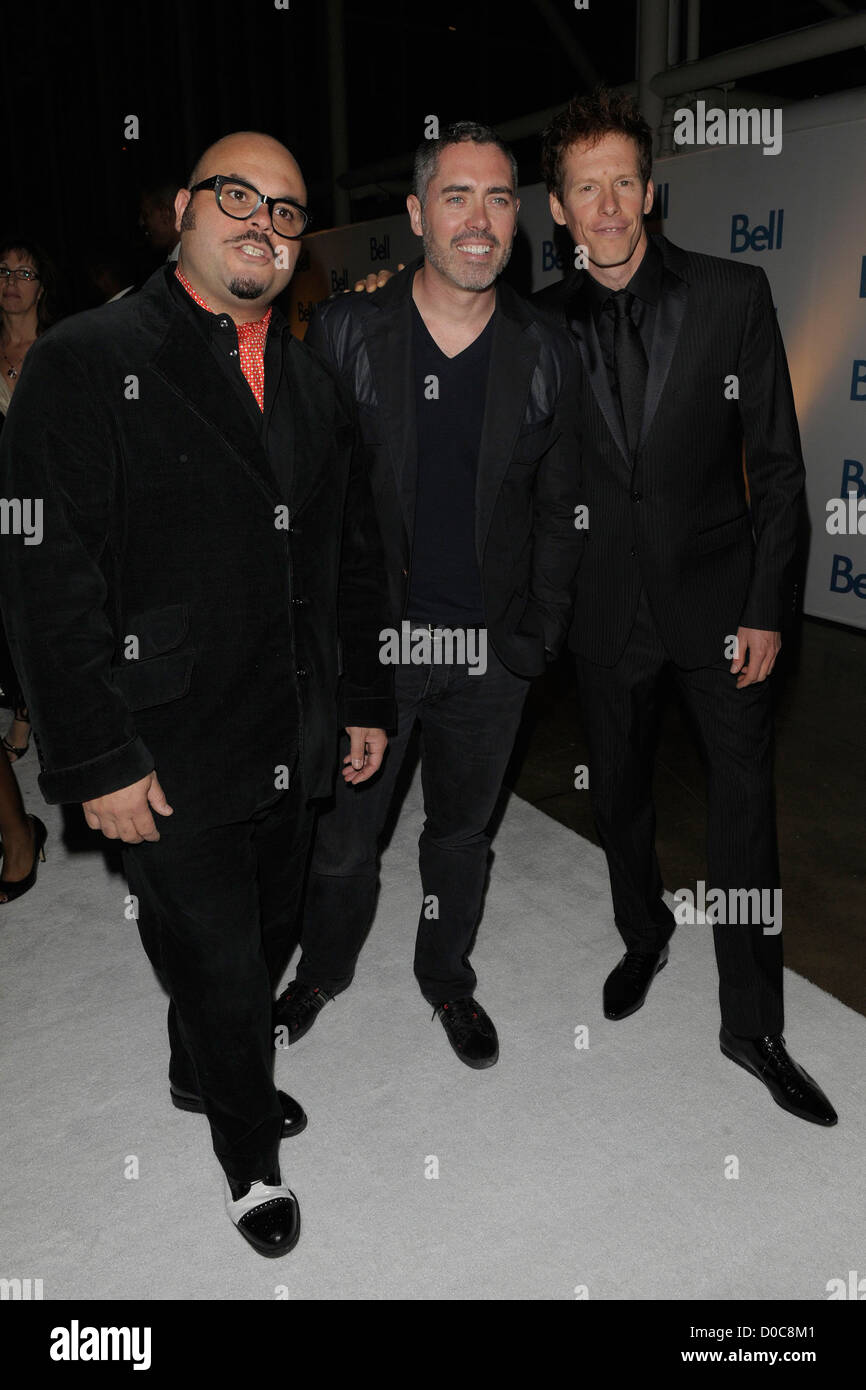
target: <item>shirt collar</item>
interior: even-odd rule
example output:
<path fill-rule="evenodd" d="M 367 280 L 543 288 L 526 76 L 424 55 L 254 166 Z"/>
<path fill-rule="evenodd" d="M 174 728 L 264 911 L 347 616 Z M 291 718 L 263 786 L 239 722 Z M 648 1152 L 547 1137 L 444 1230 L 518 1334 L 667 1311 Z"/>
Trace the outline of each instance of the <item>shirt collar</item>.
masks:
<path fill-rule="evenodd" d="M 639 265 L 629 281 L 623 288 L 647 304 L 654 305 L 659 301 L 661 290 L 663 263 L 661 253 L 652 238 L 648 238 L 646 251 Z M 587 272 L 587 285 L 595 312 L 599 312 L 615 292 L 597 281 L 591 274 Z"/>
<path fill-rule="evenodd" d="M 229 315 L 217 315 L 184 275 L 178 266 L 175 266 L 172 279 L 180 285 L 186 293 L 182 298 L 185 302 L 195 305 L 212 319 L 228 319 L 236 329 L 239 342 L 259 342 L 264 345 L 273 313 L 273 304 L 269 308 L 261 320 L 243 324 L 234 324 Z M 277 319 L 274 324 L 274 328 L 281 328 L 282 324 Z"/>

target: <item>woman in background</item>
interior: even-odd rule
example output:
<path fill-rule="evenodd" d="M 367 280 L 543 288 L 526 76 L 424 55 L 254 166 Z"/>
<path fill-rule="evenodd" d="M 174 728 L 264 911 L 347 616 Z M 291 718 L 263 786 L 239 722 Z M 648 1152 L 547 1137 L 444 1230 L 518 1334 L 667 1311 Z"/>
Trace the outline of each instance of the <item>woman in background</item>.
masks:
<path fill-rule="evenodd" d="M 42 251 L 27 238 L 8 238 L 0 243 L 0 430 L 8 410 L 28 349 L 54 319 L 54 294 L 56 279 L 51 263 Z M 27 709 L 14 670 L 4 630 L 0 629 L 0 702 L 14 711 L 13 721 L 2 743 L 5 754 L 0 754 L 0 837 L 2 841 L 3 867 L 0 882 L 0 905 L 23 895 L 35 883 L 38 859 L 43 858 L 47 830 L 40 819 L 26 814 L 18 785 L 10 764 L 24 756 L 29 749 L 30 727 Z"/>

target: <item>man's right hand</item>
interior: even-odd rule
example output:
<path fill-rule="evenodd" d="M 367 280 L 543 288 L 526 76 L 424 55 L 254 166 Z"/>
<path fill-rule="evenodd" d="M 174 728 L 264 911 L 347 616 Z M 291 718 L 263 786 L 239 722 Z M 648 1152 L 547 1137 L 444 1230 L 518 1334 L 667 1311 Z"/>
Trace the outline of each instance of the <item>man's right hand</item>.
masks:
<path fill-rule="evenodd" d="M 126 787 L 82 803 L 86 822 L 91 829 L 100 830 L 108 839 L 120 839 L 128 843 L 140 843 L 145 840 L 158 841 L 160 837 L 150 808 L 162 815 L 172 815 L 173 809 L 168 803 L 154 771 L 144 778 Z"/>
<path fill-rule="evenodd" d="M 371 293 L 385 285 L 395 272 L 388 269 L 383 269 L 377 272 L 371 272 L 364 278 L 360 278 L 355 282 L 354 291 Z M 397 271 L 401 271 L 405 268 L 403 263 L 398 263 Z"/>

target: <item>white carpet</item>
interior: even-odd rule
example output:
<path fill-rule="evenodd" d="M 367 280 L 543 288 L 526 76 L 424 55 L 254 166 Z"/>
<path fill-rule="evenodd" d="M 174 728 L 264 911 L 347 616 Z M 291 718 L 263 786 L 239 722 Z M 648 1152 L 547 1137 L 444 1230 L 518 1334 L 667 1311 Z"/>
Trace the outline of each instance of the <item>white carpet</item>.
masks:
<path fill-rule="evenodd" d="M 863 1237 L 866 1202 L 866 1020 L 790 971 L 786 977 L 789 1047 L 830 1094 L 841 1120 L 831 1131 L 798 1121 L 775 1106 L 761 1084 L 720 1056 L 713 944 L 707 927 L 679 928 L 669 963 L 639 1014 L 617 1024 L 601 1016 L 601 983 L 622 951 L 612 920 L 602 852 L 513 797 L 500 830 L 486 911 L 473 960 L 479 975 L 478 997 L 498 1024 L 500 1064 L 479 1074 L 461 1065 L 417 989 L 410 965 L 420 893 L 415 860 L 421 813 L 415 784 L 388 850 L 378 915 L 352 989 L 328 1006 L 307 1038 L 276 1056 L 277 1083 L 300 1099 L 311 1118 L 306 1132 L 282 1145 L 281 1164 L 302 1205 L 302 1241 L 289 1257 L 265 1262 L 249 1248 L 224 1215 L 221 1176 L 202 1117 L 176 1112 L 168 1099 L 164 1001 L 124 908 L 125 882 L 107 871 L 101 854 L 64 852 L 59 810 L 41 805 L 33 752 L 18 767 L 27 805 L 49 824 L 48 856 L 35 891 L 0 911 L 3 1124 L 0 1142 L 0 1277 L 42 1279 L 45 1299 L 575 1299 L 585 1290 L 589 1299 L 825 1299 L 828 1280 L 866 1269 Z M 588 1048 L 575 1048 L 575 1029 L 588 1028 Z"/>

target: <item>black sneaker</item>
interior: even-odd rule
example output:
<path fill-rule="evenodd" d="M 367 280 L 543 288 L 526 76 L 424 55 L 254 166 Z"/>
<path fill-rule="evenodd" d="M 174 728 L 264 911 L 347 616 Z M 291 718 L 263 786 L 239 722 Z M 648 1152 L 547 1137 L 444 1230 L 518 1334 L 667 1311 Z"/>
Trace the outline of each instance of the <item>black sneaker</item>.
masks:
<path fill-rule="evenodd" d="M 296 979 L 277 1000 L 274 1006 L 273 1017 L 273 1024 L 287 1028 L 289 1045 L 296 1042 L 312 1029 L 320 1010 L 335 997 L 320 988 L 311 986 Z"/>
<path fill-rule="evenodd" d="M 467 997 L 434 1005 L 434 1016 L 438 1015 L 453 1049 L 462 1062 L 474 1069 L 482 1069 L 495 1065 L 499 1056 L 498 1036 L 492 1021 L 478 1002 L 472 997 Z"/>

